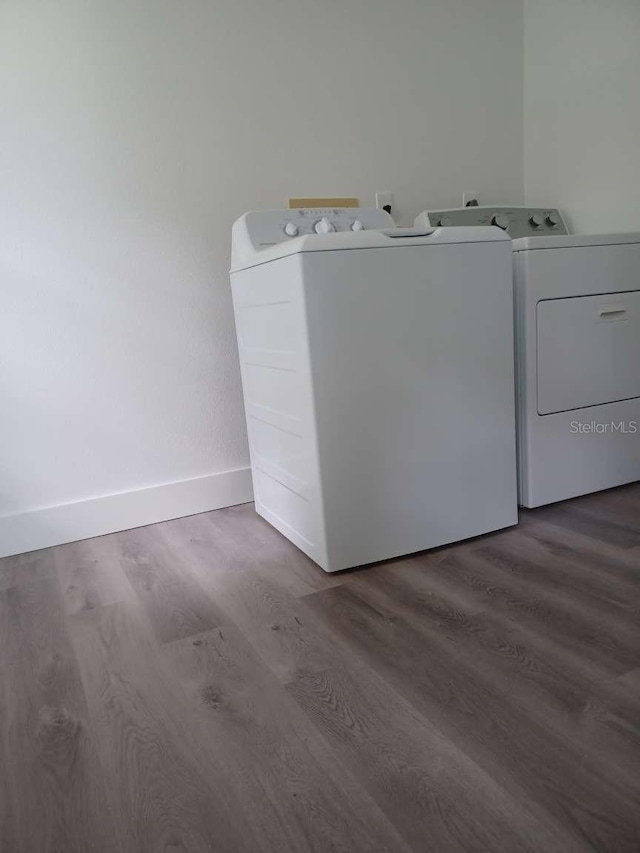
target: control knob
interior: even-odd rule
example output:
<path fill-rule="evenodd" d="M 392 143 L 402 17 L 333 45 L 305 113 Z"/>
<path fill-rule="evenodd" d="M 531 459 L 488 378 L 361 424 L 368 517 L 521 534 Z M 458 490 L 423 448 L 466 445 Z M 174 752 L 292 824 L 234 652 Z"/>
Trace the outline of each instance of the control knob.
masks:
<path fill-rule="evenodd" d="M 316 223 L 314 227 L 316 234 L 327 234 L 336 231 L 335 227 L 327 217 L 325 216 Z"/>
<path fill-rule="evenodd" d="M 355 232 L 358 232 L 364 230 L 364 225 L 361 220 L 357 219 L 356 218 L 351 225 L 351 230 Z"/>
<path fill-rule="evenodd" d="M 437 223 L 439 227 L 447 227 L 452 225 L 452 220 L 450 216 L 446 215 L 443 216 L 439 218 L 438 223 Z"/>
<path fill-rule="evenodd" d="M 298 235 L 299 231 L 298 227 L 295 223 L 290 221 L 285 224 L 284 229 L 285 234 L 290 237 L 294 237 Z"/>
<path fill-rule="evenodd" d="M 493 216 L 491 221 L 493 225 L 505 230 L 509 227 L 510 223 L 509 217 L 505 214 L 497 214 Z"/>
<path fill-rule="evenodd" d="M 560 217 L 556 212 L 552 212 L 547 215 L 546 220 L 550 227 L 557 227 L 560 223 Z"/>
<path fill-rule="evenodd" d="M 529 221 L 532 227 L 537 228 L 541 227 L 543 225 L 544 221 L 542 216 L 538 214 L 534 214 L 530 216 Z"/>

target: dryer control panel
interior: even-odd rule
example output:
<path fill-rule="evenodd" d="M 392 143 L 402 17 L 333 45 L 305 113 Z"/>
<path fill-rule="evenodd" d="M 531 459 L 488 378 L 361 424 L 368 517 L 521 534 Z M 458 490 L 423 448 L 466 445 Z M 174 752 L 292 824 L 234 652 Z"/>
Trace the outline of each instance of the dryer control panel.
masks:
<path fill-rule="evenodd" d="M 434 211 L 425 211 L 416 218 L 415 224 L 419 227 L 480 226 L 484 225 L 498 227 L 505 231 L 513 239 L 541 235 L 549 236 L 558 235 L 565 235 L 569 233 L 560 211 L 554 208 L 541 208 L 510 206 L 476 206 Z"/>

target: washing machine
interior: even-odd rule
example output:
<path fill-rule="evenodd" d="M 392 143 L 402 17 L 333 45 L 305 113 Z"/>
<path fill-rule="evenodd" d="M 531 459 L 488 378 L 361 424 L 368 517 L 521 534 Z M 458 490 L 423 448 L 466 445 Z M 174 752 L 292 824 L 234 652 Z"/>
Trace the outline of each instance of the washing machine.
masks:
<path fill-rule="evenodd" d="M 515 524 L 517 516 L 511 243 L 500 229 L 395 228 L 390 215 L 375 209 L 265 210 L 244 215 L 233 226 L 231 280 L 256 508 L 257 512 L 328 572 L 429 549 Z"/>
<path fill-rule="evenodd" d="M 523 506 L 534 507 L 640 480 L 640 234 L 570 235 L 557 209 L 509 208 L 470 208 L 424 212 L 415 222 L 422 228 L 441 222 L 462 227 L 480 224 L 498 226 L 513 238 L 516 322 L 519 501 Z"/>

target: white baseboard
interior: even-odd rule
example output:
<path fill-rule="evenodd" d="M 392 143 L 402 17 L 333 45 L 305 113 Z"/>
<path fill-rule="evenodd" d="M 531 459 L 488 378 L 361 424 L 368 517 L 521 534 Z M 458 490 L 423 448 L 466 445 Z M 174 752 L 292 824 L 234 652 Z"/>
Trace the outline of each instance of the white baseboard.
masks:
<path fill-rule="evenodd" d="M 0 516 L 0 557 L 4 557 L 186 516 L 253 501 L 251 473 L 249 467 L 197 478 L 16 514 Z"/>

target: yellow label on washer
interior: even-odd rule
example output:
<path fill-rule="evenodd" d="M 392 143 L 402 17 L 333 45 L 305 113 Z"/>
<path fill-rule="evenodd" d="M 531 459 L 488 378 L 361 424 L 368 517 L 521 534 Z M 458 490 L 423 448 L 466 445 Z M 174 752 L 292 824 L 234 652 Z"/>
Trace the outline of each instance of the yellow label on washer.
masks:
<path fill-rule="evenodd" d="M 360 207 L 359 198 L 289 198 L 289 209 L 312 208 L 356 208 Z"/>

